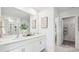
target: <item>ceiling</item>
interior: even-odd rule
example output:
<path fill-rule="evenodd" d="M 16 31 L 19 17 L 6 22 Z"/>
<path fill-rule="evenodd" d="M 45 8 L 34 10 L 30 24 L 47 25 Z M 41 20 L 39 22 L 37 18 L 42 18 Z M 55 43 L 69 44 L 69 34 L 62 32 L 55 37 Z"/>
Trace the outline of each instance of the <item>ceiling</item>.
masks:
<path fill-rule="evenodd" d="M 74 9 L 79 9 L 79 7 L 54 7 L 56 11 L 57 10 L 59 12 L 61 12 Z M 31 7 L 34 9 L 39 12 L 46 9 L 51 8 L 53 7 Z"/>
<path fill-rule="evenodd" d="M 79 9 L 79 7 L 55 7 L 55 11 L 56 9 L 58 12 L 69 11 L 67 10 Z"/>
<path fill-rule="evenodd" d="M 38 12 L 42 11 L 43 10 L 50 8 L 48 7 L 31 7 L 34 9 Z"/>
<path fill-rule="evenodd" d="M 31 16 L 29 14 L 16 8 L 12 7 L 2 7 L 2 15 L 6 15 L 4 14 L 8 15 L 12 16 L 10 15 L 14 16 L 18 16 L 22 17 L 27 16 Z M 56 9 L 54 10 L 60 12 L 67 11 L 68 10 L 79 9 L 79 7 L 54 7 Z M 39 12 L 46 9 L 50 8 L 52 7 L 29 7 L 31 8 L 38 12 Z M 34 12 L 33 10 L 32 12 Z M 27 11 L 27 8 L 26 9 Z"/>
<path fill-rule="evenodd" d="M 11 16 L 15 16 L 22 17 L 29 16 L 29 14 L 20 10 L 13 7 L 2 7 L 1 10 L 1 14 L 4 15 Z"/>

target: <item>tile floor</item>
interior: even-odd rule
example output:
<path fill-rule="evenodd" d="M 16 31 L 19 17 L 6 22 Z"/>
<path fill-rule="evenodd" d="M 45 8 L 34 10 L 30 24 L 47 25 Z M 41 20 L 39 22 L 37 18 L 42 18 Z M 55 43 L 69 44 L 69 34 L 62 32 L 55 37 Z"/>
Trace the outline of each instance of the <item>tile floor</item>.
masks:
<path fill-rule="evenodd" d="M 56 46 L 55 48 L 55 52 L 79 52 L 79 49 L 76 49 L 75 47 L 75 43 L 73 42 L 67 41 L 63 41 L 63 44 L 60 46 Z"/>
<path fill-rule="evenodd" d="M 56 46 L 55 48 L 55 52 L 79 52 L 79 49 L 77 49 L 73 47 L 67 45 L 63 45 L 61 46 Z"/>

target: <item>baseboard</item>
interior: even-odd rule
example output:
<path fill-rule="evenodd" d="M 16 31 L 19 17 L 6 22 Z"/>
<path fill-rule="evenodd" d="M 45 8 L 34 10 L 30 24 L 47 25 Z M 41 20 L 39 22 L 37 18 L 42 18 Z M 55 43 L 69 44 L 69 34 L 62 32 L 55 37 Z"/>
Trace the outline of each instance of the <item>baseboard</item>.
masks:
<path fill-rule="evenodd" d="M 69 42 L 75 44 L 75 41 L 73 41 L 63 40 L 63 44 L 65 42 Z"/>

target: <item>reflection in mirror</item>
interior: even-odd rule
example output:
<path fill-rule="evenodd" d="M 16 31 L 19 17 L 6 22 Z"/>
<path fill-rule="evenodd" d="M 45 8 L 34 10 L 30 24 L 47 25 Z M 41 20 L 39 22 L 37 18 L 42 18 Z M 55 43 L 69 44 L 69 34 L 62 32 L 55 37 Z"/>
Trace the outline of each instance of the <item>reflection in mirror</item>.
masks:
<path fill-rule="evenodd" d="M 7 36 L 14 35 L 18 37 L 20 34 L 26 34 L 30 33 L 30 29 L 29 31 L 30 27 L 30 15 L 29 14 L 17 9 L 13 7 L 2 7 L 1 10 L 1 15 L 3 18 L 2 30 L 3 36 Z"/>
<path fill-rule="evenodd" d="M 9 33 L 9 35 L 16 34 L 17 34 L 18 30 L 19 21 L 20 19 L 16 17 L 4 17 L 4 32 L 3 33 L 8 35 Z"/>

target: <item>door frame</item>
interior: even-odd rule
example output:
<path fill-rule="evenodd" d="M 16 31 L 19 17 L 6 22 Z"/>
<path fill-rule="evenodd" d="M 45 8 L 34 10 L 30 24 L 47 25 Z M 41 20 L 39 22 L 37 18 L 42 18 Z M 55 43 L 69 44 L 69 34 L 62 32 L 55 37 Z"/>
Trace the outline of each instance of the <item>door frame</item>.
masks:
<path fill-rule="evenodd" d="M 62 22 L 62 21 L 60 17 L 61 16 L 59 16 L 55 18 L 56 29 L 56 33 L 55 34 L 57 37 L 56 42 L 57 40 L 56 45 L 59 46 L 62 44 L 63 40 L 62 33 L 62 28 L 61 30 L 62 26 L 61 28 Z"/>
<path fill-rule="evenodd" d="M 76 45 L 77 36 L 76 38 L 77 35 L 77 17 L 75 16 L 67 16 L 70 17 L 74 17 L 75 23 L 75 47 Z M 62 36 L 62 43 L 63 43 L 63 29 L 64 31 L 63 26 L 63 18 L 68 18 L 66 17 L 62 17 L 60 18 L 62 22 L 62 26 L 60 27 L 62 27 L 61 34 L 62 32 L 61 38 Z M 61 45 L 62 45 L 62 44 L 61 44 Z"/>
<path fill-rule="evenodd" d="M 79 47 L 78 42 L 79 44 L 78 39 L 79 41 L 78 36 L 78 31 L 79 33 L 78 28 L 78 21 L 79 19 L 78 18 L 79 16 L 76 16 L 75 25 L 75 48 L 79 49 Z"/>

